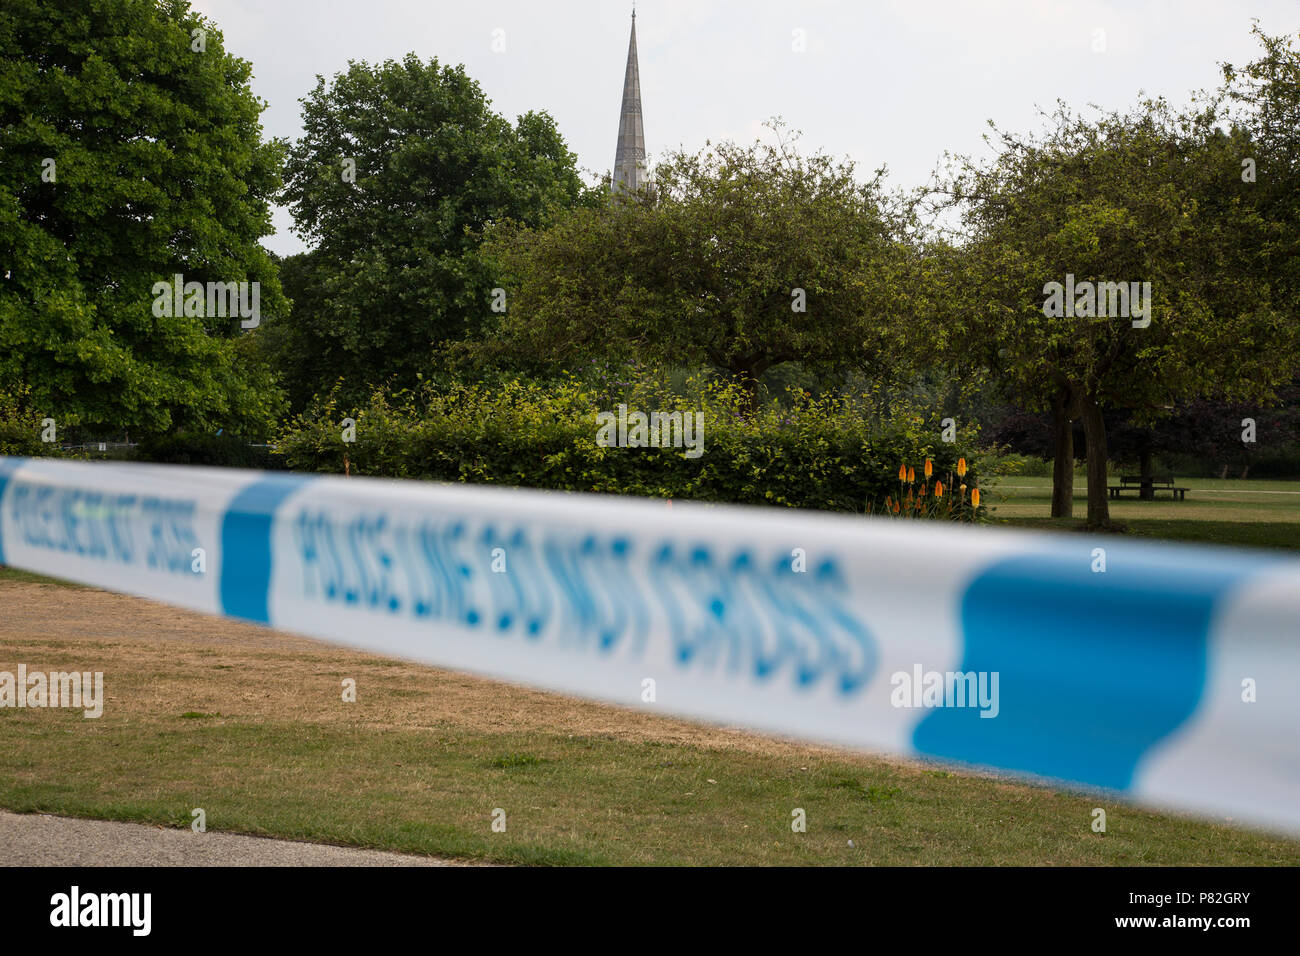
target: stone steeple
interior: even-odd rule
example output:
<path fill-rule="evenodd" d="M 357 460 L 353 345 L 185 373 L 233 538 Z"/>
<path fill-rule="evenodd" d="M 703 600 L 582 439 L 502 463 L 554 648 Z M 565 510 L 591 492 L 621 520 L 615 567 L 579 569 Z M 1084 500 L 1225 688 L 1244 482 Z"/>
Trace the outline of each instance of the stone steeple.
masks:
<path fill-rule="evenodd" d="M 648 179 L 645 164 L 646 155 L 641 100 L 636 38 L 634 8 L 632 15 L 632 23 L 625 77 L 617 145 L 611 185 L 612 190 L 638 190 L 646 185 Z"/>

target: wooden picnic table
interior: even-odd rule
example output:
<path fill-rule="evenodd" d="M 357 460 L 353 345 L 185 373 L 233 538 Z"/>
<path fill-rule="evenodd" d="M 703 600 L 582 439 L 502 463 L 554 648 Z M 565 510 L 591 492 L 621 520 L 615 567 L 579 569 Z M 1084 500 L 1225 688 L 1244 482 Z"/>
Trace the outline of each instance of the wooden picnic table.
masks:
<path fill-rule="evenodd" d="M 1139 492 L 1139 497 L 1143 499 L 1154 499 L 1154 493 L 1158 490 L 1169 490 L 1175 500 L 1184 500 L 1188 488 L 1175 485 L 1173 475 L 1164 476 L 1121 476 L 1119 485 L 1108 486 L 1109 496 L 1114 499 L 1120 498 L 1123 491 L 1128 490 L 1135 490 Z"/>

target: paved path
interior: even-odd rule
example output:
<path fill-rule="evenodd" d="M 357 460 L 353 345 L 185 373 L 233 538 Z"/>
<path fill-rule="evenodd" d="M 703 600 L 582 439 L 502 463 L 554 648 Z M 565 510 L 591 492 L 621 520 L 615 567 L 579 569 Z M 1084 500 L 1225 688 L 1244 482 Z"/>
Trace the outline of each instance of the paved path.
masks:
<path fill-rule="evenodd" d="M 63 866 L 457 866 L 459 862 L 428 857 L 213 832 L 197 834 L 189 830 L 169 829 L 138 824 L 77 819 L 39 814 L 16 814 L 0 810 L 0 865 Z"/>

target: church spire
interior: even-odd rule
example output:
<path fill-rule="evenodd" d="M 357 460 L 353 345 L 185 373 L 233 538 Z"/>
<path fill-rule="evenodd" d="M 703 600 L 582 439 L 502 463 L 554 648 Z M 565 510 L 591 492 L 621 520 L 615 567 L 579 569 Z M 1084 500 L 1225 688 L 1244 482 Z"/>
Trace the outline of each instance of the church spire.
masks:
<path fill-rule="evenodd" d="M 628 189 L 636 192 L 645 185 L 647 178 L 645 167 L 646 152 L 645 147 L 636 41 L 635 20 L 635 6 L 632 13 L 632 23 L 625 77 L 617 145 L 611 186 L 613 190 Z"/>

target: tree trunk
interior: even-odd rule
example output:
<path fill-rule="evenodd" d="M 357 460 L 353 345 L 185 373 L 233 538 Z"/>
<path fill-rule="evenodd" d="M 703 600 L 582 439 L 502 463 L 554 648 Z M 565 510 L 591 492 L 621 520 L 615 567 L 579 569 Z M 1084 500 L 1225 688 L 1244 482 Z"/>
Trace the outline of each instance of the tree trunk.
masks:
<path fill-rule="evenodd" d="M 1073 490 L 1074 450 L 1072 422 L 1069 412 L 1069 398 L 1068 387 L 1064 387 L 1054 396 L 1052 405 L 1054 454 L 1053 463 L 1053 482 L 1051 508 L 1051 518 L 1071 518 L 1073 514 Z"/>
<path fill-rule="evenodd" d="M 1092 396 L 1084 396 L 1081 400 L 1082 419 L 1084 424 L 1087 460 L 1088 505 L 1087 510 L 1087 527 L 1091 529 L 1110 529 L 1106 467 L 1108 458 L 1107 437 L 1101 408 Z"/>
<path fill-rule="evenodd" d="M 1154 500 L 1154 491 L 1152 461 L 1152 454 L 1149 434 L 1144 438 L 1140 454 L 1140 476 L 1142 480 L 1139 492 L 1140 499 L 1149 500 Z"/>

